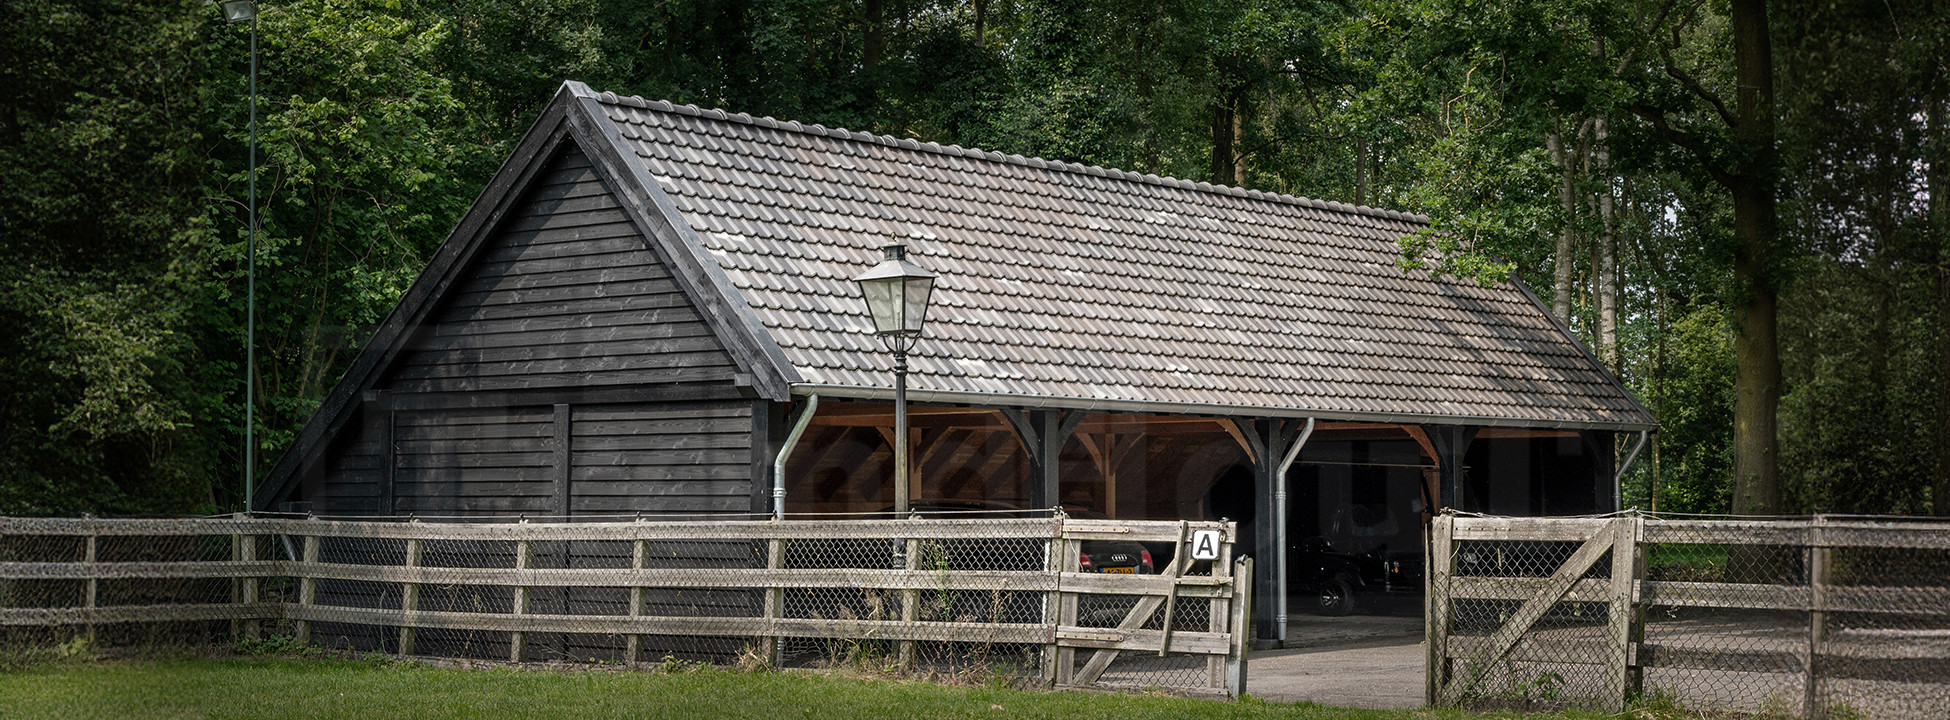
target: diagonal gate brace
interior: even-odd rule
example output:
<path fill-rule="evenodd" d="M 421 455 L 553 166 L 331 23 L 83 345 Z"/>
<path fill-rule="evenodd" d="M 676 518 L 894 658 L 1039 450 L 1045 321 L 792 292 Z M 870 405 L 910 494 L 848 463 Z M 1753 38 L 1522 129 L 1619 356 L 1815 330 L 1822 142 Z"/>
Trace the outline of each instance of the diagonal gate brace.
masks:
<path fill-rule="evenodd" d="M 1166 603 L 1166 596 L 1147 595 L 1141 597 L 1118 625 L 1115 630 L 1126 633 L 1137 630 Z M 1094 684 L 1119 654 L 1119 649 L 1098 649 L 1079 671 L 1074 684 L 1083 685 Z M 1181 547 L 1164 573 L 1177 577 L 1182 576 L 1185 566 L 1189 563 L 1188 554 Z M 1165 622 L 1168 627 L 1171 619 L 1166 617 Z M 1164 645 L 1169 644 L 1168 635 Z"/>
<path fill-rule="evenodd" d="M 1573 555 L 1553 573 L 1543 590 L 1529 599 L 1490 637 L 1485 655 L 1476 659 L 1472 671 L 1453 676 L 1443 691 L 1444 704 L 1452 704 L 1458 700 L 1463 689 L 1480 681 L 1489 668 L 1509 654 L 1525 632 L 1571 589 L 1612 546 L 1616 539 L 1616 532 L 1601 531 L 1585 541 Z"/>

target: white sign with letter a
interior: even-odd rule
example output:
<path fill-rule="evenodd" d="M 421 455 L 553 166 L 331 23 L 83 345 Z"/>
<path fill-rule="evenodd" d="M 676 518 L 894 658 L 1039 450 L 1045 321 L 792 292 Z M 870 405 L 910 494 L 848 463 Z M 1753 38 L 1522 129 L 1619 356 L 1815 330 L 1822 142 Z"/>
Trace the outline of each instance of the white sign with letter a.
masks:
<path fill-rule="evenodd" d="M 1197 530 L 1192 534 L 1191 543 L 1191 557 L 1195 560 L 1215 560 L 1219 558 L 1221 545 L 1221 532 L 1217 530 Z"/>

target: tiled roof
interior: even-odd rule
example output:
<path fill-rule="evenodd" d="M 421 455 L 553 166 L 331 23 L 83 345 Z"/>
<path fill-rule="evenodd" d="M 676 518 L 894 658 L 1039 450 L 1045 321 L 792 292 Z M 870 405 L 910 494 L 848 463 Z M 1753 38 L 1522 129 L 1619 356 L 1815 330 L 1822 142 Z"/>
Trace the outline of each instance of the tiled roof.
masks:
<path fill-rule="evenodd" d="M 1420 216 L 734 114 L 604 93 L 596 97 L 623 139 L 742 294 L 808 386 L 829 391 L 891 387 L 891 358 L 878 342 L 853 278 L 878 261 L 882 244 L 906 241 L 911 261 L 940 273 L 927 331 L 911 359 L 910 385 L 923 400 L 994 395 L 1064 400 L 1053 405 L 1249 407 L 1344 418 L 1477 419 L 1498 424 L 1650 427 L 1650 415 L 1521 290 L 1507 283 L 1488 288 L 1436 280 L 1397 267 L 1398 238 L 1427 226 Z"/>

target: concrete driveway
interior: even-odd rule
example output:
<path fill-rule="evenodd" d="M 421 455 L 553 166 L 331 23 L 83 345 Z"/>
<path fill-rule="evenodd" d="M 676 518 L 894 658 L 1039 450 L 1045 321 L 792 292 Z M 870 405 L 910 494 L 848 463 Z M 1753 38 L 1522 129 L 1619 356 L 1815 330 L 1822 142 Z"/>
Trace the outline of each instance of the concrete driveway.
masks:
<path fill-rule="evenodd" d="M 1384 709 L 1413 708 L 1423 706 L 1425 655 L 1421 645 L 1423 626 L 1420 616 L 1353 616 L 1342 618 L 1297 616 L 1289 626 L 1288 649 L 1254 650 L 1248 661 L 1247 693 L 1272 702 L 1289 703 L 1307 701 L 1333 706 Z"/>

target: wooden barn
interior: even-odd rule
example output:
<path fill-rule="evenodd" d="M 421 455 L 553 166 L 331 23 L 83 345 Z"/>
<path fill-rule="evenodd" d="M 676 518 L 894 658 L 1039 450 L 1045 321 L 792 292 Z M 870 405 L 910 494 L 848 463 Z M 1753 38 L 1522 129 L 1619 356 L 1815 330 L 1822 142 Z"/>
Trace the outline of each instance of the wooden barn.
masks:
<path fill-rule="evenodd" d="M 1505 514 L 1570 514 L 1615 510 L 1620 446 L 1642 441 L 1654 419 L 1522 286 L 1443 281 L 1397 267 L 1397 239 L 1427 226 L 1413 215 L 595 93 L 567 82 L 257 491 L 254 508 L 338 515 L 594 517 L 773 513 L 776 489 L 785 513 L 867 513 L 892 507 L 892 368 L 852 279 L 877 262 L 884 244 L 906 243 L 909 260 L 940 274 L 926 332 L 910 359 L 912 501 L 970 507 L 1069 508 L 1121 518 L 1234 518 L 1265 558 L 1310 541 L 1350 552 L 1414 550 L 1426 515 L 1441 506 Z M 1261 633 L 1270 635 L 1284 611 L 1265 601 Z M 1262 571 L 1261 593 L 1285 586 L 1278 572 Z"/>

